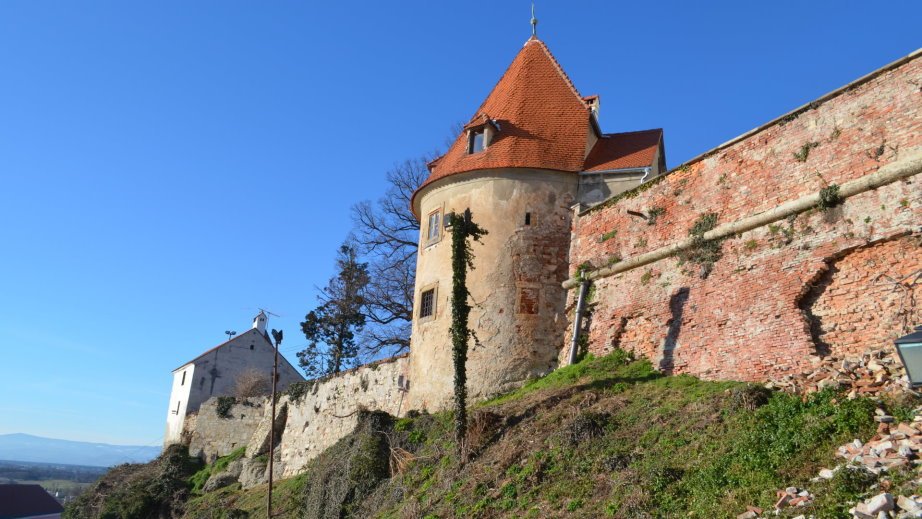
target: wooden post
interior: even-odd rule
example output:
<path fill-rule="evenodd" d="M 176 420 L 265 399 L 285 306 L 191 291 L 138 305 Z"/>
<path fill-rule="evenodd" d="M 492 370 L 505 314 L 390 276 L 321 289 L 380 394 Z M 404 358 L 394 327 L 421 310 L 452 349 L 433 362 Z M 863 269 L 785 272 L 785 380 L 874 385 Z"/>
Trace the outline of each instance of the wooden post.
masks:
<path fill-rule="evenodd" d="M 278 374 L 278 353 L 280 344 L 282 340 L 282 332 L 273 329 L 272 334 L 275 340 L 275 351 L 272 381 L 271 406 L 270 428 L 269 435 L 268 485 L 267 504 L 267 518 L 272 518 L 272 502 L 274 463 L 274 431 L 276 411 L 276 397 Z"/>

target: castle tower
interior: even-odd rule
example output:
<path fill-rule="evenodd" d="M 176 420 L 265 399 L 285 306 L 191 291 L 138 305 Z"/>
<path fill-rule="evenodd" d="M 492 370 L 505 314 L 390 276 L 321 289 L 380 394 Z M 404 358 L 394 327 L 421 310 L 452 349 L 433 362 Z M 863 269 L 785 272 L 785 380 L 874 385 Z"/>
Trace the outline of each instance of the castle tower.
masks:
<path fill-rule="evenodd" d="M 448 151 L 429 165 L 430 176 L 412 196 L 412 209 L 421 222 L 409 372 L 410 388 L 408 409 L 443 409 L 452 397 L 453 374 L 450 338 L 451 240 L 445 225 L 445 215 L 471 209 L 475 222 L 488 231 L 482 242 L 473 244 L 475 269 L 467 275 L 472 307 L 469 324 L 474 333 L 468 360 L 468 392 L 475 401 L 520 385 L 524 380 L 554 370 L 567 325 L 566 292 L 560 286 L 569 273 L 570 224 L 575 205 L 596 203 L 663 172 L 662 130 L 602 135 L 598 125 L 598 96 L 582 97 L 543 42 L 532 35 Z"/>

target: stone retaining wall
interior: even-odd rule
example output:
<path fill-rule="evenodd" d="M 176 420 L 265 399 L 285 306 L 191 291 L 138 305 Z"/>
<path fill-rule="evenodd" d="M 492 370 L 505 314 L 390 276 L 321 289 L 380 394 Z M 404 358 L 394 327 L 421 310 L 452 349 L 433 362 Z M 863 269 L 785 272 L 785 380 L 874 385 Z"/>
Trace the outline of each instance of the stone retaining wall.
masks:
<path fill-rule="evenodd" d="M 232 406 L 225 417 L 219 416 L 217 412 L 218 398 L 210 398 L 201 405 L 195 419 L 187 422 L 192 424 L 188 434 L 190 455 L 197 456 L 210 463 L 219 457 L 224 456 L 239 448 L 247 446 L 253 434 L 264 417 L 264 411 L 267 401 L 261 398 L 251 398 Z"/>
<path fill-rule="evenodd" d="M 296 474 L 311 460 L 355 428 L 359 409 L 383 411 L 396 416 L 406 410 L 404 396 L 398 387 L 398 379 L 407 369 L 407 356 L 401 356 L 356 368 L 313 384 L 309 392 L 296 402 L 285 396 L 280 403 L 288 403 L 288 416 L 282 433 L 280 461 L 284 464 L 285 477 Z"/>
<path fill-rule="evenodd" d="M 405 374 L 408 357 L 404 355 L 364 365 L 322 380 L 301 383 L 306 390 L 297 400 L 286 394 L 279 398 L 276 408 L 275 432 L 277 471 L 286 477 L 299 473 L 308 462 L 355 428 L 359 409 L 377 410 L 397 415 L 406 410 L 403 399 L 404 395 L 398 384 L 400 376 Z M 268 452 L 271 408 L 268 399 L 251 399 L 244 403 L 232 406 L 226 418 L 219 417 L 216 411 L 217 399 L 213 398 L 203 403 L 190 433 L 190 453 L 210 463 L 238 448 L 246 446 L 246 457 L 251 460 Z"/>

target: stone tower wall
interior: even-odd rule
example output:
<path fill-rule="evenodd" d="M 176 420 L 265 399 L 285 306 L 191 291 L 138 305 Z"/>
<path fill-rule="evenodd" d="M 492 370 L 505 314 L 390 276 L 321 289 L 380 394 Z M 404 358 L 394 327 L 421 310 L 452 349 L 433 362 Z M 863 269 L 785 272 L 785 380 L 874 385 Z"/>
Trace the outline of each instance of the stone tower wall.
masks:
<path fill-rule="evenodd" d="M 434 243 L 427 241 L 427 217 L 432 211 L 461 212 L 469 208 L 476 223 L 488 231 L 480 243 L 473 243 L 475 269 L 467 276 L 472 305 L 470 325 L 476 337 L 469 352 L 468 368 L 468 392 L 474 401 L 510 389 L 525 380 L 555 369 L 560 337 L 566 326 L 564 308 L 566 294 L 559 285 L 567 277 L 571 208 L 576 199 L 578 178 L 575 174 L 546 171 L 509 169 L 454 175 L 430 186 L 420 195 L 422 228 L 417 267 L 415 312 L 409 367 L 410 408 L 436 410 L 444 407 L 452 396 L 453 374 L 450 340 L 451 241 L 449 232 L 443 229 L 441 239 Z M 419 320 L 420 293 L 436 286 L 436 307 L 434 319 Z"/>

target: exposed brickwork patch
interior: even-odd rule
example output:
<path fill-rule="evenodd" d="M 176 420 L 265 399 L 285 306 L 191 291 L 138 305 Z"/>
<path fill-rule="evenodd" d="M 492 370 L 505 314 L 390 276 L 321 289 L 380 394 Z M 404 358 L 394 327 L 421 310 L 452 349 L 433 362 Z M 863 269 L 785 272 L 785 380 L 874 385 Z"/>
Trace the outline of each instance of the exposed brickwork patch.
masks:
<path fill-rule="evenodd" d="M 922 231 L 922 179 L 918 176 L 849 198 L 844 204 L 829 211 L 817 210 L 725 240 L 721 257 L 705 279 L 697 266 L 671 258 L 598 281 L 588 350 L 599 354 L 617 345 L 648 357 L 667 370 L 720 379 L 757 380 L 807 370 L 824 347 L 816 348 L 810 322 L 822 321 L 819 336 L 829 347 L 854 353 L 880 347 L 894 335 L 901 315 L 896 295 L 888 285 L 867 287 L 881 271 L 895 278 L 918 268 L 920 253 L 912 245 Z M 613 256 L 628 258 L 684 240 L 695 221 L 707 213 L 716 213 L 723 224 L 772 209 L 783 203 L 877 171 L 881 166 L 899 160 L 901 153 L 922 148 L 922 94 L 916 86 L 922 78 L 922 59 L 916 58 L 781 124 L 776 124 L 675 171 L 655 185 L 637 195 L 588 212 L 574 220 L 570 262 L 571 276 L 584 261 L 602 267 Z M 827 276 L 828 287 L 811 308 L 813 319 L 800 308 Z M 649 212 L 654 207 L 662 211 L 655 226 L 630 214 Z M 600 242 L 597 237 L 618 230 L 614 238 Z M 920 320 L 917 301 L 911 318 Z M 800 152 L 809 143 L 809 154 Z"/>
<path fill-rule="evenodd" d="M 870 346 L 887 347 L 898 337 L 911 331 L 913 324 L 922 323 L 922 264 L 922 241 L 916 237 L 905 237 L 858 249 L 833 262 L 809 293 L 801 305 L 810 320 L 812 336 L 822 351 L 839 357 L 862 354 Z"/>

